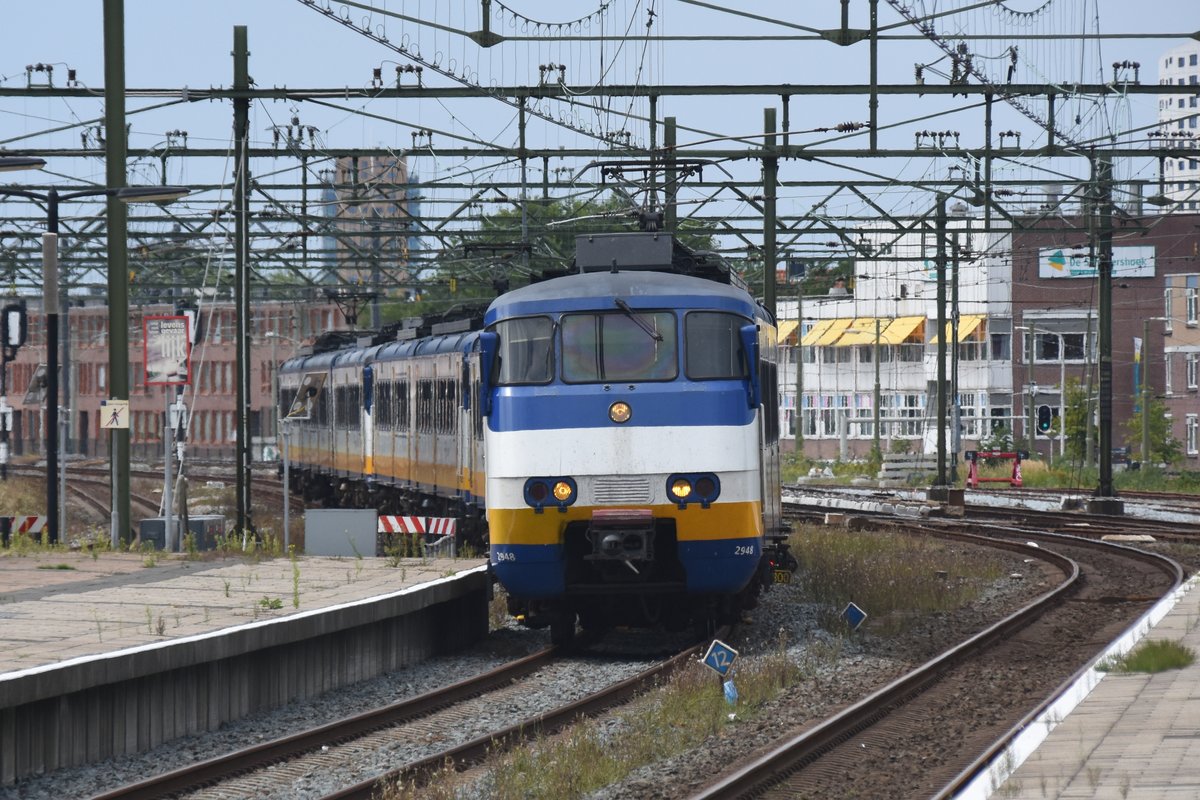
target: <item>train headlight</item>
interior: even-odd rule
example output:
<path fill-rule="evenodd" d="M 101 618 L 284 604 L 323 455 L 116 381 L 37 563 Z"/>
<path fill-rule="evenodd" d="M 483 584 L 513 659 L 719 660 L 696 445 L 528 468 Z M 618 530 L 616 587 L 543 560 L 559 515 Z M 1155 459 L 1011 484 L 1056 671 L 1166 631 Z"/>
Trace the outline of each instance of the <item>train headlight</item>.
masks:
<path fill-rule="evenodd" d="M 544 503 L 549 493 L 547 484 L 540 481 L 529 483 L 527 490 L 527 494 L 529 498 L 538 503 Z"/>
<path fill-rule="evenodd" d="M 534 477 L 526 480 L 523 492 L 525 503 L 534 508 L 535 512 L 542 513 L 546 506 L 557 507 L 561 512 L 565 512 L 567 507 L 575 502 L 577 495 L 577 485 L 573 478 L 567 477 Z"/>
<path fill-rule="evenodd" d="M 670 500 L 682 509 L 690 504 L 699 503 L 701 507 L 707 509 L 720 494 L 720 481 L 717 475 L 713 473 L 687 473 L 683 474 L 673 474 L 668 477 L 666 485 Z"/>
<path fill-rule="evenodd" d="M 609 419 L 615 423 L 626 423 L 631 417 L 632 411 L 630 406 L 626 403 L 622 401 L 617 401 L 612 404 L 609 409 Z"/>
<path fill-rule="evenodd" d="M 676 500 L 685 500 L 692 492 L 692 485 L 686 478 L 678 478 L 671 483 L 670 488 L 671 493 Z"/>

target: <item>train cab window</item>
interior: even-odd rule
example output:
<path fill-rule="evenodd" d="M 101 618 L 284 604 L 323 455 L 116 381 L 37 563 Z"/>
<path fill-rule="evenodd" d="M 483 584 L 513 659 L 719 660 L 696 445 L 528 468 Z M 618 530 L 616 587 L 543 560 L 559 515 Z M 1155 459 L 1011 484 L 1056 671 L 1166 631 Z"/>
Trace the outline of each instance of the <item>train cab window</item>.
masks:
<path fill-rule="evenodd" d="M 563 380 L 569 383 L 620 381 L 671 381 L 678 375 L 677 338 L 674 313 L 668 312 L 615 312 L 564 315 L 562 319 L 562 344 Z"/>
<path fill-rule="evenodd" d="M 691 312 L 685 317 L 686 375 L 690 380 L 742 379 L 748 375 L 740 338 L 740 328 L 749 321 L 744 318 L 729 313 L 713 312 Z"/>
<path fill-rule="evenodd" d="M 495 330 L 499 337 L 498 359 L 499 366 L 498 385 L 549 383 L 553 376 L 553 323 L 549 317 L 532 317 L 504 321 L 497 324 Z"/>

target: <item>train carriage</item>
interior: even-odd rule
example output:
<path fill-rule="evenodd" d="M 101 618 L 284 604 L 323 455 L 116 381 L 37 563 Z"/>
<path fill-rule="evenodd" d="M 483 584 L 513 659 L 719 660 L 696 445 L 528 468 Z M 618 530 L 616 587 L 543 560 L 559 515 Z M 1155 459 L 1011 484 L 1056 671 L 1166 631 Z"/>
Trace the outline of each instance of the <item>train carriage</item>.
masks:
<path fill-rule="evenodd" d="M 763 412 L 762 394 L 774 400 L 777 350 L 773 322 L 743 289 L 702 278 L 656 271 L 664 264 L 627 261 L 624 268 L 563 277 L 512 291 L 491 304 L 484 337 L 496 351 L 484 443 L 488 455 L 487 506 L 491 559 L 497 578 L 509 591 L 511 609 L 532 624 L 549 624 L 559 640 L 571 637 L 577 615 L 586 626 L 710 623 L 751 605 L 762 579 L 764 547 L 775 543 L 779 529 L 777 415 Z M 646 234 L 634 234 L 626 252 L 643 253 Z M 607 252 L 622 243 L 603 242 Z"/>
<path fill-rule="evenodd" d="M 576 627 L 714 625 L 752 607 L 774 564 L 791 564 L 780 519 L 776 332 L 773 320 L 719 260 L 681 249 L 669 235 L 647 233 L 580 236 L 577 257 L 578 272 L 507 292 L 491 304 L 478 331 L 433 333 L 401 341 L 382 334 L 357 346 L 290 360 L 279 371 L 282 409 L 307 390 L 307 413 L 293 424 L 294 486 L 327 505 L 376 508 L 381 513 L 457 517 L 459 537 L 485 543 L 482 513 L 486 505 L 486 543 L 494 576 L 508 590 L 510 611 L 530 626 L 550 625 L 555 642 L 569 641 Z"/>

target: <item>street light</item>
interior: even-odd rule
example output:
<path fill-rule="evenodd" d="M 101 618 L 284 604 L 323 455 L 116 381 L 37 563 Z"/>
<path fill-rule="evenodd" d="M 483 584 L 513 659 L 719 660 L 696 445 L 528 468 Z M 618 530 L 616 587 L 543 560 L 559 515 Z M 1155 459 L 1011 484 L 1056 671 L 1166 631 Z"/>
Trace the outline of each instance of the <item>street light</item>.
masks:
<path fill-rule="evenodd" d="M 9 409 L 7 401 L 7 371 L 9 347 L 12 343 L 5 341 L 0 343 L 4 355 L 0 359 L 0 479 L 7 480 L 9 418 Z M 6 172 L 42 168 L 46 163 L 43 159 L 31 157 L 0 157 L 0 172 Z M 7 319 L 3 329 L 6 335 L 9 330 Z"/>
<path fill-rule="evenodd" d="M 46 165 L 44 159 L 33 157 L 0 157 L 0 172 L 5 172 L 32 169 L 40 169 Z"/>
<path fill-rule="evenodd" d="M 290 550 L 290 511 L 289 426 L 293 420 L 278 418 L 279 390 L 279 366 L 276 359 L 275 344 L 278 339 L 290 342 L 293 347 L 293 356 L 302 344 L 299 340 L 268 330 L 263 337 L 271 340 L 272 388 L 272 416 L 275 420 L 275 426 L 282 445 L 283 475 L 283 528 L 285 553 Z"/>
<path fill-rule="evenodd" d="M 1151 321 L 1170 322 L 1170 317 L 1157 316 L 1144 319 L 1144 326 L 1140 357 L 1141 365 L 1140 371 L 1141 413 L 1141 462 L 1143 469 L 1149 464 L 1150 456 L 1150 443 L 1149 422 L 1150 416 L 1149 403 L 1150 399 L 1149 378 L 1149 347 L 1150 325 Z"/>
<path fill-rule="evenodd" d="M 46 319 L 47 349 L 46 418 L 47 456 L 46 475 L 47 527 L 49 539 L 52 543 L 58 541 L 60 516 L 58 483 L 56 479 L 58 471 L 58 315 L 59 303 L 58 280 L 58 254 L 59 204 L 65 201 L 94 196 L 114 197 L 123 203 L 144 202 L 166 203 L 187 195 L 191 189 L 175 186 L 152 186 L 148 187 L 94 188 L 60 194 L 54 187 L 44 194 L 22 189 L 0 189 L 0 195 L 21 197 L 45 204 L 47 211 L 47 229 L 43 237 L 44 312 Z M 116 482 L 114 478 L 113 491 L 113 508 L 116 509 Z M 119 531 L 112 531 L 115 545 Z"/>

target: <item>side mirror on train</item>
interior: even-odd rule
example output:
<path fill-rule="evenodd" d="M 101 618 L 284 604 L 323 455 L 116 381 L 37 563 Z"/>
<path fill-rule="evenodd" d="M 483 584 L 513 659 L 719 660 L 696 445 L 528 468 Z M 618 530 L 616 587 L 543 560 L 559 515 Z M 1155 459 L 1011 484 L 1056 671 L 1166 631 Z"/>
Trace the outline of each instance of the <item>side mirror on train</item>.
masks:
<path fill-rule="evenodd" d="M 743 353 L 747 361 L 748 380 L 747 391 L 749 408 L 757 408 L 761 403 L 761 388 L 759 370 L 759 356 L 758 333 L 757 324 L 746 324 L 739 329 Z"/>
<path fill-rule="evenodd" d="M 497 333 L 484 331 L 479 334 L 478 343 L 481 356 L 480 371 L 480 397 L 478 398 L 480 415 L 485 417 L 491 415 L 491 400 L 493 385 L 493 378 L 499 343 L 499 337 Z"/>

